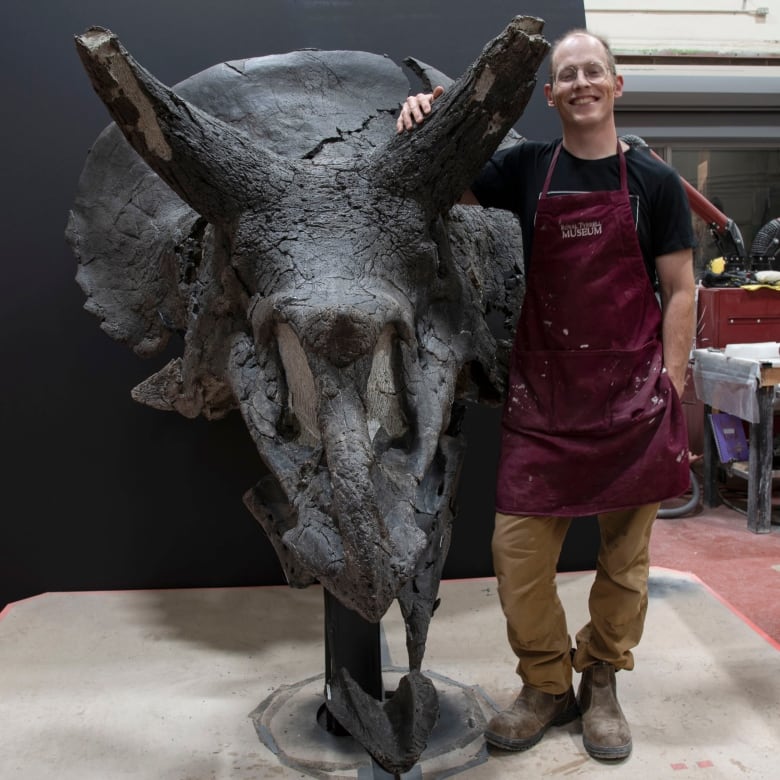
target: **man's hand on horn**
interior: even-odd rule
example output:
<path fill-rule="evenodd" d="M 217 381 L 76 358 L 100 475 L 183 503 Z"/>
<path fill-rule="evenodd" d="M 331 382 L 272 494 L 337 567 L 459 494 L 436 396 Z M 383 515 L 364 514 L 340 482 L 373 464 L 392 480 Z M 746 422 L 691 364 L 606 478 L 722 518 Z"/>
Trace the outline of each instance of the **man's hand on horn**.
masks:
<path fill-rule="evenodd" d="M 443 94 L 444 90 L 443 86 L 436 86 L 432 93 L 418 93 L 417 95 L 409 96 L 405 101 L 401 109 L 396 125 L 399 134 L 405 131 L 410 131 L 415 127 L 423 123 L 426 117 L 430 114 L 433 101 Z"/>

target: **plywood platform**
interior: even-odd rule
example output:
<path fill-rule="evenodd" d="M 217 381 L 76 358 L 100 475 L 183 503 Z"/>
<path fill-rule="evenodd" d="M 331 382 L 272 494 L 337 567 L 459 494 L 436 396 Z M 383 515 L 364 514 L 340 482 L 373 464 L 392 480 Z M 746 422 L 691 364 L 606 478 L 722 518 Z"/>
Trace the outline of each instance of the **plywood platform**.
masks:
<path fill-rule="evenodd" d="M 378 778 L 361 748 L 348 737 L 333 737 L 315 724 L 323 666 L 322 594 L 317 587 L 302 591 L 273 587 L 256 588 L 68 593 L 51 593 L 11 605 L 0 619 L 0 777 L 30 780 L 188 780 L 280 778 Z M 408 778 L 456 776 L 469 780 L 556 777 L 776 778 L 780 745 L 780 654 L 774 644 L 744 621 L 693 575 L 653 568 L 646 636 L 636 653 L 637 669 L 617 675 L 620 699 L 633 730 L 634 751 L 628 760 L 614 767 L 589 759 L 582 746 L 579 722 L 551 730 L 537 747 L 517 755 L 488 749 L 479 734 L 459 746 L 460 754 L 443 759 L 425 754 Z M 442 603 L 432 622 L 425 663 L 443 699 L 463 693 L 478 704 L 485 716 L 510 703 L 519 689 L 492 578 L 442 583 Z M 559 589 L 574 633 L 583 621 L 592 572 L 559 574 Z M 393 609 L 381 623 L 388 676 L 406 663 L 401 615 Z M 270 723 L 271 739 L 262 739 L 255 727 L 259 708 L 288 691 L 286 721 Z M 296 743 L 307 762 L 296 765 Z"/>

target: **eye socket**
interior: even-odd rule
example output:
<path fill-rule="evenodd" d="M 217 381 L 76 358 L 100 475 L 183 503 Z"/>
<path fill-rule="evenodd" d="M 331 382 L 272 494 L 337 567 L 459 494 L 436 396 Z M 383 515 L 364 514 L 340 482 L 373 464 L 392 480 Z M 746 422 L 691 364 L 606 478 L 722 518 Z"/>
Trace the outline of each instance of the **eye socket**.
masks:
<path fill-rule="evenodd" d="M 405 397 L 403 387 L 398 386 L 402 366 L 398 351 L 397 336 L 394 326 L 388 325 L 382 331 L 375 347 L 370 374 L 368 379 L 366 397 L 367 423 L 370 437 L 372 441 L 381 426 L 393 440 L 401 439 L 410 427 L 404 401 Z"/>
<path fill-rule="evenodd" d="M 297 422 L 297 441 L 303 445 L 316 446 L 321 440 L 317 418 L 317 410 L 318 402 L 314 379 L 301 344 L 292 328 L 287 323 L 278 323 L 277 328 L 277 341 L 288 389 L 288 411 L 292 419 Z"/>

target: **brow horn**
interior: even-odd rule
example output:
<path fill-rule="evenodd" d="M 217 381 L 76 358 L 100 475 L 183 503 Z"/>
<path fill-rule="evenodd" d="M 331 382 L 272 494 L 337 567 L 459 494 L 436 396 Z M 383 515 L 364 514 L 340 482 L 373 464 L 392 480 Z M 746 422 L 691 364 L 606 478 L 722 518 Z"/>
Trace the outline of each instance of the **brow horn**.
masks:
<path fill-rule="evenodd" d="M 286 171 L 277 157 L 259 147 L 241 131 L 188 103 L 137 63 L 111 31 L 93 26 L 75 39 L 79 55 L 95 90 L 119 128 L 139 155 L 184 201 L 211 222 L 221 223 L 230 220 L 250 202 L 271 198 L 272 191 L 283 179 Z"/>
<path fill-rule="evenodd" d="M 543 21 L 534 17 L 516 16 L 500 35 L 487 44 L 479 58 L 436 102 L 430 116 L 423 125 L 412 132 L 393 137 L 378 155 L 374 167 L 381 174 L 388 188 L 406 194 L 417 194 L 430 202 L 435 213 L 446 211 L 455 203 L 522 114 L 536 85 L 536 73 L 549 48 L 549 44 L 542 36 Z"/>

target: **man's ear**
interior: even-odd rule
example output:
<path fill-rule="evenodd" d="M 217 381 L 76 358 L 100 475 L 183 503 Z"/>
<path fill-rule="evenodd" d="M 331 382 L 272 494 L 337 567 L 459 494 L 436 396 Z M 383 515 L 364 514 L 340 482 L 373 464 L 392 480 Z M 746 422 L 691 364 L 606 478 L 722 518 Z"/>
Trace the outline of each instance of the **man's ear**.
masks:
<path fill-rule="evenodd" d="M 621 97 L 623 92 L 624 81 L 623 76 L 619 74 L 615 76 L 615 82 L 614 97 L 617 98 Z"/>
<path fill-rule="evenodd" d="M 544 93 L 547 100 L 547 105 L 550 107 L 554 107 L 555 103 L 553 95 L 552 85 L 549 83 L 544 84 Z"/>

